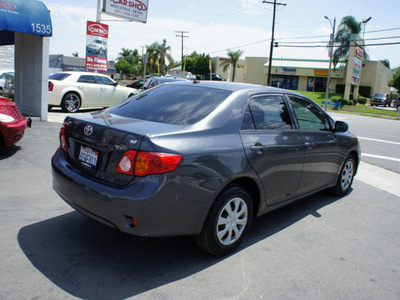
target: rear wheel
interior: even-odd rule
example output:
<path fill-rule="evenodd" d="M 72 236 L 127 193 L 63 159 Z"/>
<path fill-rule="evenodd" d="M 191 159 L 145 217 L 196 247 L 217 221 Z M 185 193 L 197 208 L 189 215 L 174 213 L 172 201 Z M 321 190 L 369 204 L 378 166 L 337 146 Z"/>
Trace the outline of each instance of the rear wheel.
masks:
<path fill-rule="evenodd" d="M 354 178 L 356 167 L 354 159 L 352 155 L 348 156 L 342 168 L 338 179 L 336 185 L 332 189 L 332 191 L 335 195 L 340 196 L 346 195 L 349 191 L 351 187 Z"/>
<path fill-rule="evenodd" d="M 81 100 L 79 95 L 73 92 L 68 92 L 70 93 L 65 94 L 62 101 L 61 106 L 61 107 L 64 112 L 68 112 L 73 113 L 78 111 L 81 105 Z"/>
<path fill-rule="evenodd" d="M 252 221 L 253 209 L 251 198 L 247 191 L 238 186 L 232 186 L 220 195 L 217 199 L 210 211 L 203 226 L 202 232 L 195 239 L 198 245 L 205 250 L 217 256 L 224 255 L 229 253 L 236 249 L 243 240 Z"/>

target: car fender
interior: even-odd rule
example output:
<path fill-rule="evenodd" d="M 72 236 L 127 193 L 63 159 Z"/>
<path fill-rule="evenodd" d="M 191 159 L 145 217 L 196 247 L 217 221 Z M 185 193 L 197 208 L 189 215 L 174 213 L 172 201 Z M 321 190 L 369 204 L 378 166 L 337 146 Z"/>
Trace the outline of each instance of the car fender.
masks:
<path fill-rule="evenodd" d="M 67 93 L 73 92 L 78 94 L 81 100 L 81 105 L 83 105 L 85 99 L 84 95 L 78 88 L 72 87 L 65 87 L 60 94 L 62 95 L 61 99 L 60 100 L 60 106 L 62 101 L 62 100 Z"/>

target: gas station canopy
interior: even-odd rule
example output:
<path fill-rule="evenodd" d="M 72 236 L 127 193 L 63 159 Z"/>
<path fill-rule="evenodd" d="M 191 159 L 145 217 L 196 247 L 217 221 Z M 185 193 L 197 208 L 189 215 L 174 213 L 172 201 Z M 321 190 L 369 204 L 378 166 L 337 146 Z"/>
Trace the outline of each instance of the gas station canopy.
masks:
<path fill-rule="evenodd" d="M 15 41 L 14 38 L 14 32 L 18 32 L 31 34 L 49 37 L 52 36 L 52 24 L 50 14 L 46 6 L 41 1 L 31 0 L 12 0 L 14 1 L 0 0 L 0 45 L 13 45 Z"/>

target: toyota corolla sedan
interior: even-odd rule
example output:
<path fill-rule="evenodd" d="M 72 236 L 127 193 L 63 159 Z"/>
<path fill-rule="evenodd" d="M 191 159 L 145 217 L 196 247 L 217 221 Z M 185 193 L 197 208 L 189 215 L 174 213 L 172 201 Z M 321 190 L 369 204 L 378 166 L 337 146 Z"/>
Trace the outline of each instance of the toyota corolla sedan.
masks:
<path fill-rule="evenodd" d="M 24 136 L 25 128 L 30 127 L 32 122 L 30 118 L 23 117 L 16 104 L 11 100 L 0 96 L 0 151 L 17 143 Z"/>
<path fill-rule="evenodd" d="M 347 123 L 335 121 L 310 99 L 290 91 L 255 85 L 201 81 L 181 81 L 161 85 L 141 93 L 109 109 L 66 118 L 60 131 L 60 147 L 52 158 L 53 188 L 69 205 L 86 216 L 127 233 L 143 237 L 193 235 L 200 247 L 215 255 L 224 255 L 234 250 L 243 240 L 254 218 L 260 215 L 327 188 L 340 197 L 350 191 L 360 158 L 360 146 L 357 138 L 349 133 Z"/>
<path fill-rule="evenodd" d="M 49 78 L 48 89 L 48 100 L 49 108 L 56 106 L 61 107 L 63 111 L 72 113 L 77 111 L 82 107 L 109 107 L 118 103 L 139 92 L 130 88 L 120 86 L 108 76 L 99 73 L 81 72 L 60 72 L 52 74 Z"/>

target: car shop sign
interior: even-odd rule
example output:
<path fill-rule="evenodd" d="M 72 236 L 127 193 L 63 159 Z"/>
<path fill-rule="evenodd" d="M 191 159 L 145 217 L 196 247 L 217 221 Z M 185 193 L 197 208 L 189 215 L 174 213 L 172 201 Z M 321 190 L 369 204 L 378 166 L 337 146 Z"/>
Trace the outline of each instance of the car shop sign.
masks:
<path fill-rule="evenodd" d="M 147 23 L 148 1 L 149 0 L 103 0 L 103 13 L 105 13 L 117 17 L 129 20 L 130 21 L 134 21 L 143 23 Z"/>
<path fill-rule="evenodd" d="M 87 33 L 86 56 L 86 61 L 85 66 L 86 70 L 107 71 L 107 67 L 108 63 L 107 58 L 108 32 L 108 25 L 91 21 L 87 21 Z"/>

